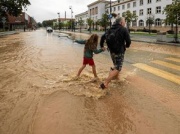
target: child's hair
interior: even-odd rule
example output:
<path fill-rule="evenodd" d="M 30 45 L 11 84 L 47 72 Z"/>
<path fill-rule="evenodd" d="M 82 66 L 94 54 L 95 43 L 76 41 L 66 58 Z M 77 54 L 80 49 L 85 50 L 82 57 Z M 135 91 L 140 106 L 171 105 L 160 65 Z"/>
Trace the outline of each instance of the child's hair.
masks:
<path fill-rule="evenodd" d="M 85 45 L 85 49 L 88 49 L 93 50 L 97 48 L 98 40 L 98 35 L 96 34 L 92 34 L 88 40 L 87 41 Z"/>

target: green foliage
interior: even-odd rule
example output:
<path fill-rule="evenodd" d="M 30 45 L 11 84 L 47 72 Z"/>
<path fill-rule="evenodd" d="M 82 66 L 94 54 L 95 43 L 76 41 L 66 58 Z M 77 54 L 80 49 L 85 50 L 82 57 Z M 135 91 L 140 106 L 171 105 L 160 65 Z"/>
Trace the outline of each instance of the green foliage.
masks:
<path fill-rule="evenodd" d="M 102 15 L 102 19 L 98 21 L 98 24 L 103 27 L 104 27 L 106 31 L 106 28 L 109 24 L 108 15 L 106 13 Z"/>
<path fill-rule="evenodd" d="M 42 23 L 38 22 L 37 25 L 38 27 L 42 27 Z"/>
<path fill-rule="evenodd" d="M 127 23 L 127 29 L 129 30 L 130 23 L 135 20 L 137 20 L 138 16 L 132 13 L 128 10 L 127 11 L 123 13 L 123 17 L 124 17 Z"/>
<path fill-rule="evenodd" d="M 94 21 L 90 18 L 87 18 L 87 22 L 89 26 L 91 26 L 93 22 Z"/>
<path fill-rule="evenodd" d="M 70 19 L 68 22 L 67 20 L 66 27 L 70 28 L 72 23 Z"/>
<path fill-rule="evenodd" d="M 29 0 L 0 0 L 0 16 L 5 16 L 6 12 L 10 14 L 11 15 L 16 16 L 20 15 L 23 9 L 23 7 L 26 8 L 29 4 L 30 6 L 30 4 Z"/>
<path fill-rule="evenodd" d="M 149 16 L 148 18 L 147 16 L 146 24 L 149 25 L 150 23 L 150 25 L 154 24 L 154 16 Z"/>
<path fill-rule="evenodd" d="M 165 13 L 166 17 L 166 19 L 164 20 L 166 23 L 175 24 L 177 23 L 180 24 L 180 1 L 179 0 L 175 0 L 171 5 L 167 5 L 164 10 L 163 13 Z"/>
<path fill-rule="evenodd" d="M 138 16 L 132 13 L 128 10 L 127 11 L 123 13 L 123 17 L 124 17 L 128 25 L 129 24 L 134 20 L 137 20 Z"/>
<path fill-rule="evenodd" d="M 45 28 L 46 27 L 48 26 L 53 27 L 53 20 L 46 20 L 42 22 L 42 24 Z"/>
<path fill-rule="evenodd" d="M 166 23 L 170 23 L 171 25 L 176 24 L 176 30 L 174 38 L 175 38 L 175 42 L 178 42 L 178 24 L 180 24 L 180 1 L 178 0 L 174 0 L 174 1 L 171 5 L 167 5 L 163 12 L 165 13 L 166 17 L 165 21 Z"/>
<path fill-rule="evenodd" d="M 81 31 L 81 26 L 85 25 L 84 24 L 84 19 L 83 21 L 81 17 L 78 21 L 78 23 L 80 27 L 80 33 Z"/>
<path fill-rule="evenodd" d="M 84 19 L 83 21 L 81 17 L 79 21 L 78 19 L 78 24 L 81 26 L 85 25 L 84 24 Z"/>

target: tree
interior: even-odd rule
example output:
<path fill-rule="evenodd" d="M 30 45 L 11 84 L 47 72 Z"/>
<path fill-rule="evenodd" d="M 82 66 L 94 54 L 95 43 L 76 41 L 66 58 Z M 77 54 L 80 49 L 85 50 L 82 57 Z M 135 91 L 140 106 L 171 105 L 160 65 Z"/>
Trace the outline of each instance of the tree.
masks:
<path fill-rule="evenodd" d="M 148 18 L 147 16 L 146 25 L 150 26 L 149 27 L 149 35 L 151 33 L 151 29 L 150 29 L 152 24 L 154 24 L 154 16 L 149 14 Z"/>
<path fill-rule="evenodd" d="M 178 42 L 178 24 L 180 24 L 180 1 L 178 0 L 174 0 L 174 1 L 171 5 L 167 5 L 164 10 L 163 12 L 165 13 L 166 17 L 165 21 L 166 23 L 170 23 L 171 25 L 175 24 L 176 26 L 176 30 L 174 38 L 175 38 L 175 42 Z"/>
<path fill-rule="evenodd" d="M 127 23 L 127 28 L 129 32 L 130 23 L 135 20 L 137 20 L 138 16 L 132 13 L 128 10 L 127 11 L 123 13 L 123 17 L 124 17 Z"/>
<path fill-rule="evenodd" d="M 42 23 L 38 22 L 37 25 L 38 27 L 42 27 Z"/>
<path fill-rule="evenodd" d="M 106 31 L 107 26 L 109 25 L 108 16 L 106 13 L 102 15 L 102 19 L 99 20 L 99 22 L 100 26 L 104 27 L 105 31 Z"/>
<path fill-rule="evenodd" d="M 53 27 L 53 20 L 46 20 L 42 22 L 43 26 L 45 27 L 50 26 L 48 27 Z"/>
<path fill-rule="evenodd" d="M 90 18 L 87 18 L 87 22 L 89 26 L 89 30 L 91 34 L 91 26 L 93 22 L 94 21 Z"/>
<path fill-rule="evenodd" d="M 0 16 L 5 16 L 6 14 L 7 13 L 11 15 L 16 16 L 20 15 L 23 9 L 23 7 L 26 8 L 29 4 L 30 6 L 30 4 L 29 0 L 1 0 L 0 3 Z"/>
<path fill-rule="evenodd" d="M 83 21 L 81 17 L 78 21 L 78 23 L 80 27 L 80 31 L 81 33 L 81 28 L 84 24 L 84 19 Z"/>

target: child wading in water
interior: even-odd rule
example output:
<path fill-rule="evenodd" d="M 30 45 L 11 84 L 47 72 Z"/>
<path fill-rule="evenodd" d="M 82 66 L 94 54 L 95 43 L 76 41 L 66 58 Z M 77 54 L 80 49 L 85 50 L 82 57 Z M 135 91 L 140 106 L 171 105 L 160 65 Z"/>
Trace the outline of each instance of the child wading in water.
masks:
<path fill-rule="evenodd" d="M 83 64 L 81 68 L 80 68 L 76 77 L 76 79 L 78 79 L 81 73 L 88 63 L 92 68 L 92 71 L 94 75 L 94 79 L 93 79 L 94 81 L 98 79 L 96 71 L 96 69 L 93 58 L 93 53 L 97 54 L 102 52 L 105 51 L 105 48 L 97 49 L 98 41 L 98 35 L 96 34 L 92 34 L 89 39 L 85 42 L 84 53 Z"/>

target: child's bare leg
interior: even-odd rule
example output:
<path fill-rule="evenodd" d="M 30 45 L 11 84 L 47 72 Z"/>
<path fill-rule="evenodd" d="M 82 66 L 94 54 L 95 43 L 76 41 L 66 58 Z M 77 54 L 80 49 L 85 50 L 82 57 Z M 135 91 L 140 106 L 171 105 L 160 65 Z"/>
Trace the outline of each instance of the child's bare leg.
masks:
<path fill-rule="evenodd" d="M 79 77 L 81 73 L 86 66 L 87 65 L 82 65 L 82 66 L 79 70 L 77 76 Z"/>
<path fill-rule="evenodd" d="M 95 78 L 96 76 L 97 78 L 96 67 L 94 64 L 92 67 L 92 70 Z"/>

